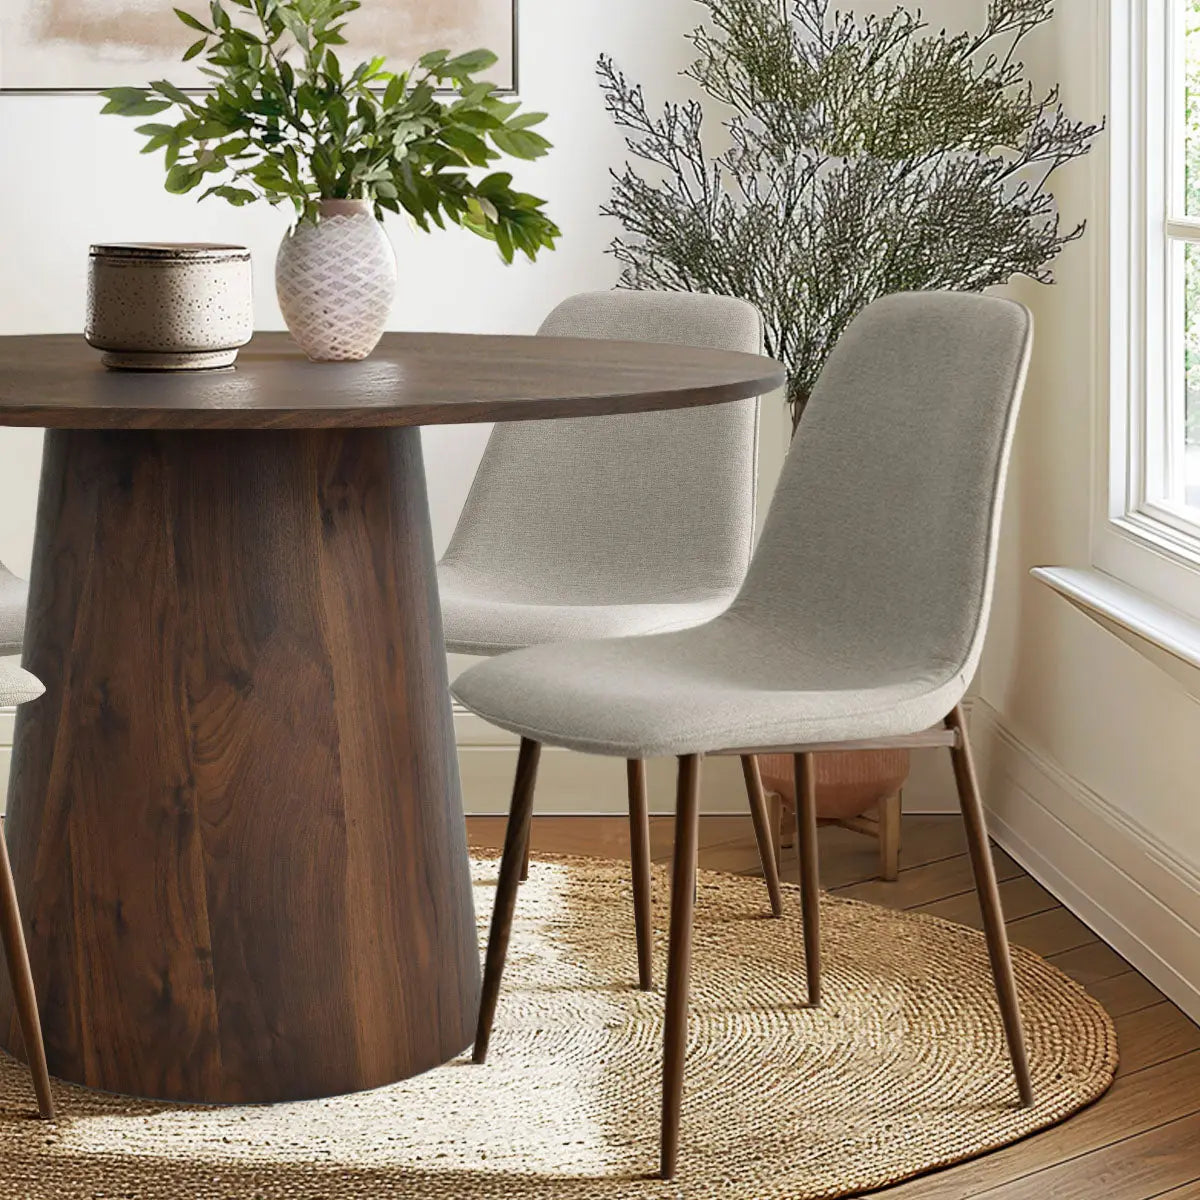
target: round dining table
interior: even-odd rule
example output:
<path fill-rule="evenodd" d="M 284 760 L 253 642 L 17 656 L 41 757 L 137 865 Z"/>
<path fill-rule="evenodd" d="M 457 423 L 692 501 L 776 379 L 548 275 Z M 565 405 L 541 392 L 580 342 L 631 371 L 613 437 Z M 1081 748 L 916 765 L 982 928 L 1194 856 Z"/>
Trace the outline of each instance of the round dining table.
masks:
<path fill-rule="evenodd" d="M 0 336 L 0 425 L 46 428 L 23 663 L 47 685 L 44 698 L 21 709 L 16 722 L 6 827 L 52 1074 L 95 1089 L 184 1102 L 271 1102 L 329 1096 L 385 1085 L 453 1059 L 472 1042 L 479 1000 L 479 956 L 419 426 L 575 417 L 719 404 L 767 393 L 782 383 L 782 367 L 767 357 L 667 345 L 543 337 L 388 334 L 372 358 L 356 364 L 313 364 L 283 334 L 256 334 L 231 370 L 169 373 L 111 372 L 79 336 Z M 12 994 L 0 977 L 0 1046 L 23 1054 Z"/>

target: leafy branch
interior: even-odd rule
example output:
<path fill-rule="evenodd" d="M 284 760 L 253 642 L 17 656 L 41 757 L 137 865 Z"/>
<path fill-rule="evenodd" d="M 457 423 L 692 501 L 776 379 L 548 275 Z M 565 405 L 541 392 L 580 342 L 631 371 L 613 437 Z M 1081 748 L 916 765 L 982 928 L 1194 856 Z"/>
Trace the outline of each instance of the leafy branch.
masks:
<path fill-rule="evenodd" d="M 829 0 L 696 0 L 706 8 L 706 24 L 690 35 L 698 56 L 684 74 L 725 111 L 723 152 L 714 156 L 705 147 L 704 110 L 698 100 L 650 111 L 643 91 L 603 55 L 597 69 L 609 111 L 623 130 L 634 162 L 613 173 L 614 193 L 602 212 L 618 219 L 625 231 L 611 244 L 626 287 L 707 291 L 736 295 L 753 302 L 764 316 L 768 351 L 786 364 L 793 422 L 798 422 L 822 365 L 850 320 L 871 300 L 894 291 L 934 289 L 983 290 L 1020 274 L 1051 284 L 1050 262 L 1084 231 L 1082 224 L 1063 231 L 1048 183 L 1056 170 L 1088 152 L 1102 126 L 1070 119 L 1055 89 L 1039 96 L 1025 77 L 1018 50 L 1026 37 L 1053 16 L 1052 0 L 991 0 L 982 29 L 967 34 L 932 33 L 918 11 L 899 7 L 888 15 L 862 17 L 831 10 Z"/>
<path fill-rule="evenodd" d="M 109 88 L 104 112 L 133 117 L 155 117 L 174 109 L 173 122 L 153 121 L 137 126 L 146 141 L 142 153 L 164 152 L 167 191 L 181 195 L 202 188 L 201 199 L 215 195 L 238 207 L 262 199 L 272 204 L 291 203 L 299 219 L 315 220 L 321 199 L 370 200 L 377 214 L 406 212 L 423 231 L 453 223 L 495 242 L 507 263 L 520 251 L 532 260 L 542 248 L 553 248 L 560 231 L 544 212 L 545 201 L 514 188 L 512 174 L 490 168 L 503 156 L 532 161 L 547 153 L 551 144 L 534 128 L 546 118 L 498 95 L 493 84 L 475 78 L 497 62 L 491 51 L 477 50 L 453 56 L 441 49 L 424 55 L 412 69 L 393 74 L 379 57 L 346 71 L 337 56 L 347 18 L 360 7 L 360 0 L 212 0 L 203 18 L 175 8 L 178 19 L 197 37 L 183 55 L 183 62 L 203 57 L 202 73 L 213 82 L 209 92 L 192 94 L 163 79 L 142 88 Z M 448 84 L 454 98 L 442 95 Z"/>

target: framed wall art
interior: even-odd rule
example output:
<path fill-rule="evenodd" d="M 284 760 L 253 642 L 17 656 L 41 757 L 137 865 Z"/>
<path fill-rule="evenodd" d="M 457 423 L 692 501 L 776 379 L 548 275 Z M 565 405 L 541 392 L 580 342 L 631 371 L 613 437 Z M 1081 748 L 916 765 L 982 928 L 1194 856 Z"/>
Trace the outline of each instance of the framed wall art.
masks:
<path fill-rule="evenodd" d="M 193 37 L 173 13 L 172 4 L 201 13 L 205 5 L 189 0 L 1 0 L 0 5 L 0 91 L 37 92 L 93 91 L 114 86 L 141 86 L 153 79 L 166 78 L 185 88 L 203 88 L 205 81 L 196 64 L 179 61 Z M 353 63 L 382 53 L 395 68 L 407 66 L 427 50 L 445 48 L 457 52 L 485 46 L 500 57 L 489 78 L 504 90 L 516 89 L 516 0 L 363 0 L 362 8 L 352 15 L 349 31 L 353 38 L 339 53 L 341 61 Z"/>

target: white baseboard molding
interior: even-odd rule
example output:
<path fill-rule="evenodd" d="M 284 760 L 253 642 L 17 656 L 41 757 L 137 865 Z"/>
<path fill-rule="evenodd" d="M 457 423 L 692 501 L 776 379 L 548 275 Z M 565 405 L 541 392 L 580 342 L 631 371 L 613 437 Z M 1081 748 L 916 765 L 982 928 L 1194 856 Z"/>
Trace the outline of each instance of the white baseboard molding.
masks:
<path fill-rule="evenodd" d="M 577 754 L 549 748 L 543 753 L 536 811 L 549 814 L 622 814 L 627 811 L 624 766 L 622 760 Z M 508 811 L 518 740 L 464 711 L 456 709 L 454 717 L 466 811 L 471 815 L 501 814 Z M 924 750 L 913 755 L 913 770 L 904 794 L 905 811 L 921 813 L 957 811 L 947 754 Z M 703 771 L 702 811 L 715 814 L 747 812 L 744 787 L 737 758 L 713 758 Z M 648 776 L 651 810 L 656 813 L 674 812 L 674 765 L 669 759 L 649 763 Z M 0 709 L 0 815 L 4 811 L 12 743 L 14 709 Z"/>
<path fill-rule="evenodd" d="M 1165 844 L 1009 730 L 991 705 L 976 701 L 971 728 L 990 825 L 997 842 L 1102 938 L 1194 1019 L 1200 1021 L 1200 876 Z"/>

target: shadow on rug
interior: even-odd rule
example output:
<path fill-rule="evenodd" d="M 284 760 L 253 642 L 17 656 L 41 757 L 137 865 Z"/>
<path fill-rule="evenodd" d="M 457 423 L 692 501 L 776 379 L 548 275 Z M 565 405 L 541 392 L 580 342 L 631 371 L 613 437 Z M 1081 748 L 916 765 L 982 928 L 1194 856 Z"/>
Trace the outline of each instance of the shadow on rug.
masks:
<path fill-rule="evenodd" d="M 205 1108 L 137 1101 L 55 1085 L 64 1118 L 56 1127 L 36 1122 L 25 1068 L 0 1055 L 0 1192 L 25 1200 L 119 1197 L 135 1200 L 391 1200 L 473 1200 L 674 1198 L 740 1200 L 813 1200 L 872 1189 L 984 1153 L 1058 1122 L 1102 1095 L 1112 1081 L 1118 1055 L 1109 1016 L 1081 988 L 1037 956 L 1013 947 L 1037 1104 L 1019 1108 L 981 934 L 935 918 L 823 896 L 824 1003 L 813 1011 L 804 1006 L 799 892 L 787 889 L 785 918 L 769 920 L 762 881 L 700 872 L 680 1175 L 672 1184 L 649 1177 L 658 1160 L 662 995 L 639 993 L 626 864 L 564 859 L 537 863 L 522 893 L 487 1067 L 473 1067 L 465 1058 L 416 1079 L 359 1095 L 266 1107 Z M 496 863 L 478 858 L 475 873 L 482 942 L 492 903 Z M 656 929 L 666 931 L 667 877 L 655 875 Z M 665 962 L 665 935 L 661 933 L 656 962 L 660 986 Z"/>

